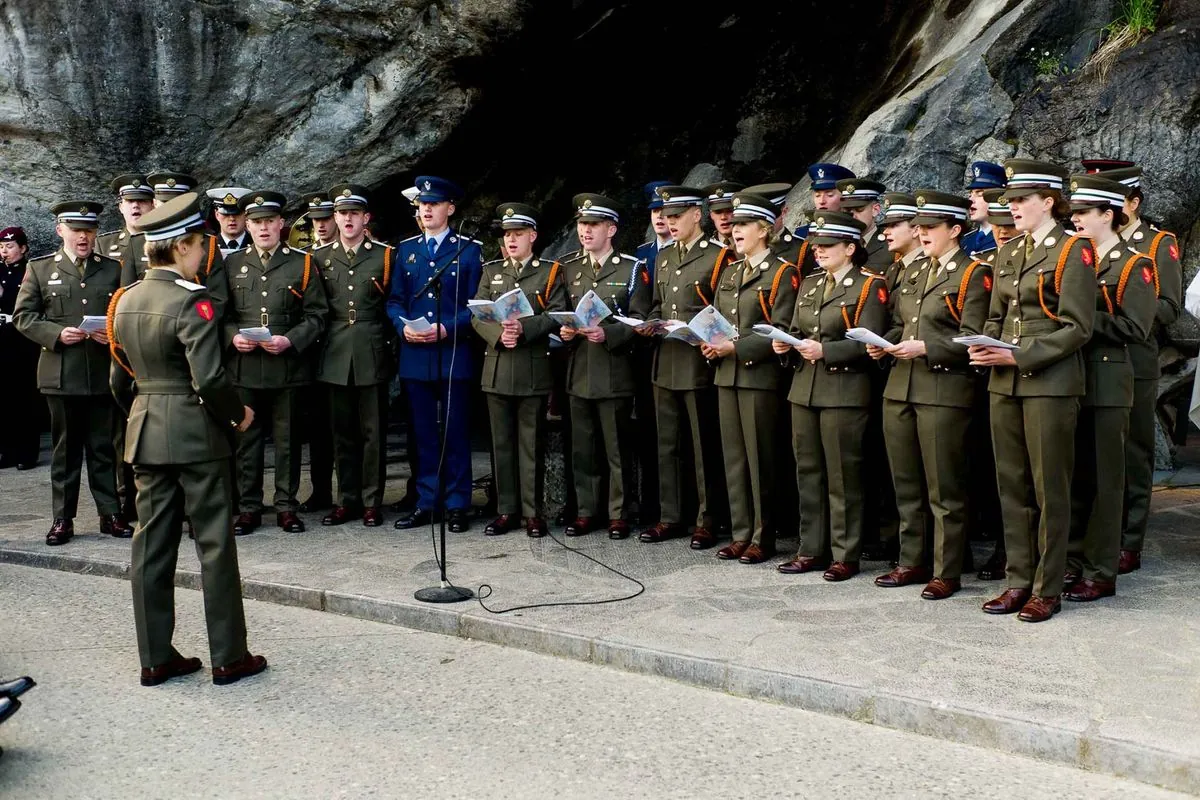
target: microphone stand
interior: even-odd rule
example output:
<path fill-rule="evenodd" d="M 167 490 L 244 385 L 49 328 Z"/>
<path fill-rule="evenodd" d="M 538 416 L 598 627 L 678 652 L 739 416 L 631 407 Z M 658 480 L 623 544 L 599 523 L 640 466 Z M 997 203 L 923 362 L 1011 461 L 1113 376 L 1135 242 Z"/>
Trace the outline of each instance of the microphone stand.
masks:
<path fill-rule="evenodd" d="M 435 508 L 440 502 L 440 585 L 419 589 L 414 594 L 415 599 L 422 602 L 439 604 L 465 601 L 474 597 L 472 590 L 451 584 L 447 576 L 447 522 L 448 510 L 445 506 L 445 457 L 448 436 L 446 408 L 449 392 L 449 382 L 443 372 L 443 348 L 441 338 L 437 343 L 437 354 L 438 394 L 436 408 L 436 421 L 440 446 L 437 466 Z M 459 247 L 452 259 L 436 270 L 418 294 L 423 294 L 432 290 L 436 304 L 435 329 L 440 334 L 442 327 L 442 277 L 450 265 L 458 262 L 469 239 L 463 235 L 464 220 L 458 231 Z M 458 339 L 455 331 L 455 344 Z"/>

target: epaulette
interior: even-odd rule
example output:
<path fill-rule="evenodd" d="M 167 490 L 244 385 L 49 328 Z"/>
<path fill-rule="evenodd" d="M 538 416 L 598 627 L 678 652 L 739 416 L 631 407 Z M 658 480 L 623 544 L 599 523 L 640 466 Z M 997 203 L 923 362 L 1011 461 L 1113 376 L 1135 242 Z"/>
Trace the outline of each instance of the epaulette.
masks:
<path fill-rule="evenodd" d="M 376 245 L 383 247 L 392 247 L 384 242 L 375 239 L 371 237 L 367 237 L 367 240 L 371 242 Z"/>
<path fill-rule="evenodd" d="M 485 262 L 481 265 L 484 267 L 488 267 L 495 264 L 502 264 L 506 259 L 501 258 Z"/>
<path fill-rule="evenodd" d="M 468 237 L 470 241 L 476 244 L 481 247 L 483 247 L 485 243 L 480 240 Z"/>
<path fill-rule="evenodd" d="M 638 257 L 622 253 L 618 253 L 619 257 L 626 260 L 637 261 L 641 262 L 641 259 L 636 258 Z"/>
<path fill-rule="evenodd" d="M 45 255 L 30 259 L 29 258 L 28 264 L 31 265 L 37 262 L 45 260 L 52 260 L 57 253 L 57 251 Z"/>
<path fill-rule="evenodd" d="M 113 229 L 115 230 L 100 233 L 96 236 L 101 237 L 108 236 L 122 232 L 121 229 Z"/>
<path fill-rule="evenodd" d="M 640 244 L 639 244 L 637 249 L 639 249 L 646 246 L 654 244 L 656 240 L 647 240 L 647 241 Z"/>
<path fill-rule="evenodd" d="M 314 252 L 318 250 L 332 246 L 335 242 L 327 242 L 327 243 L 316 245 L 310 247 L 310 251 Z"/>
<path fill-rule="evenodd" d="M 560 263 L 565 263 L 581 259 L 586 257 L 586 252 L 581 250 L 570 253 L 564 255 L 559 259 Z"/>
<path fill-rule="evenodd" d="M 175 279 L 174 283 L 192 292 L 199 291 L 206 288 L 204 285 L 188 281 L 182 278 Z"/>
<path fill-rule="evenodd" d="M 423 238 L 423 234 L 417 234 L 406 239 L 402 240 L 401 244 L 417 240 Z"/>

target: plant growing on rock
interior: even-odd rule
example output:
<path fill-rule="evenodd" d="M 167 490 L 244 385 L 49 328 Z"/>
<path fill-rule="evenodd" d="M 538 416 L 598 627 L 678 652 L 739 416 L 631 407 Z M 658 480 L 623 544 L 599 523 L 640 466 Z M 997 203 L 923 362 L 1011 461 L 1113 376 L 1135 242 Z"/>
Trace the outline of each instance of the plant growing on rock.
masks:
<path fill-rule="evenodd" d="M 1162 6 L 1161 0 L 1119 0 L 1116 5 L 1116 17 L 1103 29 L 1103 42 L 1090 59 L 1087 66 L 1101 80 L 1106 79 L 1109 71 L 1122 51 L 1139 43 L 1155 31 Z"/>

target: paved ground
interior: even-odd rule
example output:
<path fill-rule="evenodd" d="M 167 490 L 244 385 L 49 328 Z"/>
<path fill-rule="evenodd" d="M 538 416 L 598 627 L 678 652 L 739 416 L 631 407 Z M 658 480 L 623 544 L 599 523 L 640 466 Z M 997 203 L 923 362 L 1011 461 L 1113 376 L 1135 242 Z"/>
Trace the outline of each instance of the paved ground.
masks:
<path fill-rule="evenodd" d="M 656 547 L 594 535 L 571 544 L 646 583 L 646 593 L 629 603 L 540 609 L 494 617 L 475 603 L 435 609 L 412 601 L 413 590 L 437 583 L 430 531 L 408 532 L 352 526 L 324 530 L 312 515 L 309 533 L 290 535 L 268 528 L 238 542 L 248 594 L 651 673 L 746 696 L 768 698 L 888 726 L 1045 758 L 1200 793 L 1200 536 L 1200 490 L 1172 489 L 1157 492 L 1143 571 L 1121 581 L 1119 597 L 1088 606 L 1070 605 L 1050 623 L 1034 626 L 982 614 L 978 608 L 998 587 L 968 579 L 964 591 L 947 602 L 920 601 L 918 587 L 883 591 L 870 582 L 886 565 L 870 565 L 869 574 L 835 586 L 814 575 L 791 578 L 777 574 L 772 564 L 755 567 L 719 562 L 709 553 L 692 553 L 683 540 Z M 450 539 L 450 573 L 455 582 L 473 588 L 490 583 L 492 606 L 618 598 L 636 588 L 551 540 L 530 540 L 522 534 L 484 538 L 479 527 Z M 0 474 L 0 560 L 29 563 L 53 554 L 57 567 L 124 575 L 129 543 L 86 533 L 94 518 L 81 514 L 78 538 L 65 548 L 45 548 L 48 468 Z M 195 555 L 185 542 L 179 568 L 196 570 Z M 398 498 L 402 483 L 392 479 L 388 502 Z M 795 549 L 795 539 L 781 542 L 782 554 Z"/>
<path fill-rule="evenodd" d="M 149 689 L 138 686 L 128 585 L 114 580 L 0 565 L 0 674 L 32 673 L 41 684 L 25 696 L 25 707 L 0 729 L 0 795 L 7 799 L 170 797 L 484 797 L 497 798 L 682 797 L 998 797 L 1137 800 L 1180 796 L 1137 783 L 685 686 L 680 683 L 474 642 L 309 611 L 251 602 L 246 606 L 254 648 L 268 655 L 273 667 L 263 676 L 226 688 L 213 687 L 205 674 Z M 206 654 L 199 594 L 180 590 L 178 644 L 185 653 Z"/>

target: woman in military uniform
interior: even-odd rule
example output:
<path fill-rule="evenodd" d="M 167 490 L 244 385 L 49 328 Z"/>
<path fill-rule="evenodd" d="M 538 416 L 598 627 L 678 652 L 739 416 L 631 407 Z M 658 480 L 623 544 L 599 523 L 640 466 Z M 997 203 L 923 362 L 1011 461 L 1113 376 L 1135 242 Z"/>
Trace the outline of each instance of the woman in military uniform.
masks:
<path fill-rule="evenodd" d="M 1131 188 L 1115 181 L 1092 175 L 1074 175 L 1071 184 L 1072 221 L 1081 233 L 1092 239 L 1098 288 L 1093 336 L 1083 350 L 1087 372 L 1087 392 L 1083 397 L 1076 437 L 1076 469 L 1072 486 L 1071 529 L 1066 599 L 1086 603 L 1115 594 L 1121 540 L 1126 444 L 1134 398 L 1134 370 L 1128 347 L 1144 342 L 1152 330 L 1157 309 L 1153 260 L 1124 245 L 1118 231 L 1127 220 L 1122 209 Z"/>
<path fill-rule="evenodd" d="M 777 568 L 786 575 L 808 572 L 829 565 L 823 576 L 828 581 L 843 581 L 858 574 L 863 530 L 863 439 L 867 426 L 871 390 L 869 370 L 876 369 L 863 343 L 845 337 L 849 328 L 862 327 L 881 335 L 886 330 L 889 298 L 884 279 L 861 268 L 868 256 L 862 237 L 865 225 L 846 213 L 819 211 L 808 235 L 821 270 L 802 281 L 791 323 L 776 322 L 804 341 L 794 346 L 774 340 L 773 351 L 786 357 L 795 370 L 788 398 L 792 406 L 792 442 L 796 460 L 801 514 L 800 549 L 795 558 Z"/>
<path fill-rule="evenodd" d="M 949 598 L 959 589 L 966 544 L 968 473 L 967 437 L 977 380 L 965 347 L 953 341 L 954 336 L 979 334 L 987 317 L 992 280 L 990 267 L 972 259 L 958 247 L 968 216 L 969 200 L 953 195 L 924 189 L 916 194 L 916 214 L 911 223 L 917 227 L 925 256 L 900 274 L 892 305 L 891 327 L 885 337 L 894 344 L 888 349 L 868 345 L 868 353 L 877 360 L 887 354 L 895 358 L 884 392 L 883 427 L 900 516 L 900 550 L 898 566 L 874 581 L 880 587 L 897 587 L 928 581 L 921 597 L 932 600 Z M 933 573 L 926 567 L 929 522 L 933 533 Z"/>
<path fill-rule="evenodd" d="M 779 403 L 778 390 L 784 373 L 772 353 L 771 340 L 753 333 L 753 325 L 791 321 L 800 277 L 797 268 L 772 253 L 773 229 L 777 213 L 773 204 L 762 196 L 741 192 L 733 195 L 732 242 L 741 258 L 722 272 L 713 306 L 739 330 L 737 340 L 701 346 L 703 355 L 716 363 L 714 382 L 717 387 L 722 447 L 729 495 L 733 543 L 720 549 L 716 557 L 748 564 L 761 563 L 775 555 L 775 523 L 769 517 L 773 511 Z"/>
<path fill-rule="evenodd" d="M 1004 164 L 1009 180 L 1005 194 L 1017 228 L 1025 235 L 1000 251 L 996 259 L 995 284 L 984 334 L 1016 348 L 978 346 L 970 348 L 971 364 L 990 367 L 991 425 L 1006 543 L 1008 590 L 982 606 L 987 614 L 1016 614 L 1024 622 L 1044 622 L 1060 609 L 1069 530 L 1071 479 L 1074 467 L 1074 439 L 1080 399 L 1085 393 L 1086 380 L 1082 350 L 1092 333 L 1096 299 L 1095 254 L 1087 240 L 1067 234 L 1057 219 L 1070 211 L 1062 195 L 1068 172 L 1053 164 L 1016 158 Z"/>

